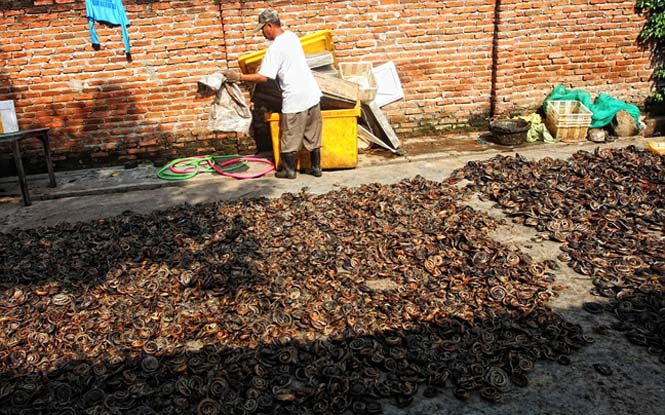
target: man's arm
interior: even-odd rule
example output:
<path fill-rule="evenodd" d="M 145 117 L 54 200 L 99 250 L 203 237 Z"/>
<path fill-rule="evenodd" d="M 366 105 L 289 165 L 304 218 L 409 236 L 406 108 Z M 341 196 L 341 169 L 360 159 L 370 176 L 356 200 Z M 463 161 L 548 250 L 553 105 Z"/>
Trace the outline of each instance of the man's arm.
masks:
<path fill-rule="evenodd" d="M 264 83 L 270 81 L 268 80 L 270 79 L 263 75 L 256 73 L 252 73 L 254 74 L 240 74 L 240 81 L 243 82 L 247 82 Z"/>
<path fill-rule="evenodd" d="M 251 74 L 243 74 L 237 71 L 225 71 L 224 76 L 231 82 L 244 82 L 263 83 L 268 82 L 269 78 L 263 75 L 257 73 Z"/>

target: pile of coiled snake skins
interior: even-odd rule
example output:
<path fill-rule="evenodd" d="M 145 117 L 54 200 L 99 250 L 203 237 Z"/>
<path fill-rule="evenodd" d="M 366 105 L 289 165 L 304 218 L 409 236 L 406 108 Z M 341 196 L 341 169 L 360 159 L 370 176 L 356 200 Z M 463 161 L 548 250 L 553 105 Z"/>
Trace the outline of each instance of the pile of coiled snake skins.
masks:
<path fill-rule="evenodd" d="M 613 312 L 617 319 L 612 328 L 623 332 L 631 342 L 645 347 L 665 364 L 665 165 L 663 156 L 630 146 L 622 149 L 598 149 L 593 152 L 578 152 L 569 160 L 545 159 L 531 162 L 519 157 L 496 157 L 486 163 L 471 163 L 456 174 L 474 182 L 468 187 L 478 190 L 509 213 L 516 222 L 535 227 L 551 239 L 562 243 L 562 252 L 559 259 L 566 262 L 577 272 L 590 278 L 593 284 L 592 294 L 609 300 L 585 303 L 582 308 L 591 313 Z"/>
<path fill-rule="evenodd" d="M 279 198 L 192 206 L 146 215 L 127 214 L 109 219 L 0 234 L 0 413 L 121 413 L 278 414 L 381 413 L 385 402 L 406 406 L 417 396 L 431 398 L 447 389 L 460 399 L 500 400 L 511 387 L 526 387 L 537 360 L 550 360 L 569 365 L 575 351 L 592 341 L 580 329 L 550 310 L 547 303 L 556 293 L 557 261 L 537 262 L 522 252 L 502 245 L 488 237 L 496 221 L 458 202 L 471 193 L 450 184 L 465 175 L 519 218 L 567 244 L 563 253 L 574 268 L 599 280 L 598 294 L 619 296 L 612 306 L 635 339 L 652 346 L 655 327 L 641 323 L 644 312 L 657 313 L 648 287 L 661 287 L 663 250 L 654 253 L 644 238 L 656 238 L 655 222 L 663 220 L 661 160 L 634 149 L 596 154 L 580 154 L 568 161 L 526 162 L 518 157 L 471 164 L 448 183 L 437 183 L 417 177 L 392 185 L 371 184 L 321 195 L 287 194 Z M 630 173 L 653 181 L 632 182 L 625 194 L 618 189 L 626 173 Z M 589 181 L 604 181 L 603 199 L 591 203 L 594 186 Z M 617 254 L 603 258 L 593 253 L 601 245 Z M 613 191 L 616 199 L 610 208 L 607 195 Z M 568 196 L 578 191 L 579 203 Z M 626 236 L 638 228 L 641 236 Z"/>

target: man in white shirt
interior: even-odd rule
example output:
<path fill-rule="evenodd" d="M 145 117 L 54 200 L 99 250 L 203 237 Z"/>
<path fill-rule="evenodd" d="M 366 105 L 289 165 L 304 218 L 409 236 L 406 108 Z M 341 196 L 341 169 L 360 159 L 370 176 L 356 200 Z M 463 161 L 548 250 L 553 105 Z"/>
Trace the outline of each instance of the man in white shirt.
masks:
<path fill-rule="evenodd" d="M 280 150 L 281 169 L 276 172 L 275 177 L 296 179 L 295 158 L 296 154 L 303 146 L 310 152 L 311 166 L 306 172 L 316 177 L 321 177 L 320 156 L 322 121 L 320 107 L 321 91 L 307 63 L 303 49 L 297 36 L 291 31 L 282 29 L 279 17 L 275 10 L 267 9 L 260 13 L 256 30 L 261 30 L 265 38 L 272 41 L 267 50 L 258 73 L 245 75 L 235 71 L 224 72 L 230 82 L 266 82 L 270 79 L 276 80 L 282 92 L 282 98 Z"/>

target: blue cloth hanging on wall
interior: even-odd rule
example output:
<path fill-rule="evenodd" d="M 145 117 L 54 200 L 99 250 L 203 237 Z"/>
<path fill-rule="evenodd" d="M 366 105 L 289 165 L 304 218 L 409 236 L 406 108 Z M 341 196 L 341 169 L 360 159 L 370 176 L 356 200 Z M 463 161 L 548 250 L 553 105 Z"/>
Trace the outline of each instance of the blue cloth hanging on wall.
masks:
<path fill-rule="evenodd" d="M 95 22 L 103 22 L 121 26 L 124 45 L 125 47 L 125 53 L 130 54 L 130 45 L 127 27 L 131 24 L 127 17 L 122 0 L 86 0 L 86 15 L 88 19 L 90 32 L 93 45 L 99 45 L 100 43 L 94 27 Z"/>

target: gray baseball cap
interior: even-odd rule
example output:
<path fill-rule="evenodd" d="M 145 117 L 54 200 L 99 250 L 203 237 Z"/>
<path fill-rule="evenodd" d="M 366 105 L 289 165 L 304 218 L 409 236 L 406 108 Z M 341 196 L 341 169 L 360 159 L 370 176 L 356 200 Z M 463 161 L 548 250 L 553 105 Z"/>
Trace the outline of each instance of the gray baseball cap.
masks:
<path fill-rule="evenodd" d="M 258 19 L 258 23 L 254 31 L 260 31 L 266 23 L 270 23 L 279 21 L 279 15 L 275 10 L 271 9 L 264 9 L 259 15 Z"/>

